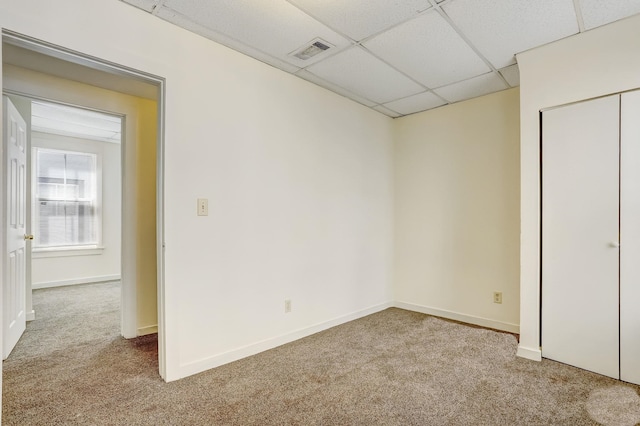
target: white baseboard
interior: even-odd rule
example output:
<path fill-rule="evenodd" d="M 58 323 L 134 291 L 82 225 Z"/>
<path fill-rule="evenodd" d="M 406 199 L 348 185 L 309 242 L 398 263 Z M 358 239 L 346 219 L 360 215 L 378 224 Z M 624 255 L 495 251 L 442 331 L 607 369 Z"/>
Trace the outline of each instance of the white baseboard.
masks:
<path fill-rule="evenodd" d="M 247 357 L 308 336 L 350 321 L 384 310 L 393 306 L 392 302 L 388 302 L 330 320 L 283 335 L 268 339 L 236 349 L 197 361 L 184 364 L 179 367 L 178 377 L 167 377 L 166 380 L 170 381 L 179 379 Z"/>
<path fill-rule="evenodd" d="M 32 289 L 37 289 L 57 287 L 73 285 L 86 284 L 111 281 L 116 281 L 121 279 L 121 275 L 105 275 L 103 276 L 98 276 L 67 280 L 54 281 L 37 283 L 32 283 Z"/>
<path fill-rule="evenodd" d="M 153 334 L 158 332 L 158 328 L 157 324 L 155 325 L 147 326 L 138 328 L 137 331 L 137 336 L 142 336 L 150 334 Z"/>
<path fill-rule="evenodd" d="M 519 345 L 517 351 L 516 355 L 519 357 L 536 361 L 541 361 L 542 359 L 541 350 L 538 348 L 529 348 Z"/>
<path fill-rule="evenodd" d="M 489 319 L 460 313 L 436 308 L 419 305 L 403 302 L 395 302 L 393 306 L 403 309 L 422 313 L 435 316 L 480 326 L 518 334 L 519 332 L 519 325 Z"/>
<path fill-rule="evenodd" d="M 31 321 L 35 320 L 35 310 L 31 310 L 31 311 L 26 313 L 26 321 Z"/>

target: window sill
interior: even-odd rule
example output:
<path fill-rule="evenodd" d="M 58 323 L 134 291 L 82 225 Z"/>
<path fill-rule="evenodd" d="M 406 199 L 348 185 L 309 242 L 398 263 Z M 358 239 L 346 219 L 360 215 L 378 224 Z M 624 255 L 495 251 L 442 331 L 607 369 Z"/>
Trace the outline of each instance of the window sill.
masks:
<path fill-rule="evenodd" d="M 78 256 L 99 255 L 103 254 L 104 247 L 94 246 L 89 246 L 83 247 L 80 246 L 76 247 L 64 247 L 46 248 L 32 249 L 32 258 L 46 258 L 61 257 Z"/>

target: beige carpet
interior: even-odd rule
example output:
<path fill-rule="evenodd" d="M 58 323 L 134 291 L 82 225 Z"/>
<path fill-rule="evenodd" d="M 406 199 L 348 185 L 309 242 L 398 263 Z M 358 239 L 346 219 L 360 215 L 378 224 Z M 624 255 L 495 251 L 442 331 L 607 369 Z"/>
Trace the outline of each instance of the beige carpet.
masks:
<path fill-rule="evenodd" d="M 513 335 L 472 327 L 398 309 L 390 309 L 237 362 L 172 383 L 164 383 L 157 374 L 157 343 L 154 335 L 127 341 L 119 337 L 118 284 L 112 283 L 35 291 L 34 298 L 38 319 L 32 323 L 10 358 L 4 364 L 3 425 L 430 425 L 633 425 L 640 422 L 640 388 L 551 361 L 535 362 L 515 357 L 517 342 Z"/>

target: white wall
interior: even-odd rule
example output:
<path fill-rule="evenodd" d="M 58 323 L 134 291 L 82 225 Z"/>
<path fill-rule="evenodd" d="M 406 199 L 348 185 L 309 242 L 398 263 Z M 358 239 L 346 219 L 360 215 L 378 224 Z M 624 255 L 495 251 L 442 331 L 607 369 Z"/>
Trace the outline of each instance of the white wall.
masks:
<path fill-rule="evenodd" d="M 396 120 L 395 161 L 395 299 L 401 307 L 517 333 L 519 320 L 519 146 L 518 89 L 511 89 Z M 503 304 L 493 304 L 493 291 L 503 292 Z"/>
<path fill-rule="evenodd" d="M 521 234 L 521 304 L 520 317 L 521 337 L 518 355 L 539 360 L 541 356 L 539 344 L 540 332 L 540 278 L 539 274 L 540 262 L 540 152 L 539 113 L 542 109 L 613 93 L 640 88 L 640 15 L 605 26 L 518 55 L 521 87 Z"/>
<path fill-rule="evenodd" d="M 165 305 L 166 379 L 172 380 L 227 362 L 387 306 L 391 302 L 392 212 L 392 120 L 358 104 L 188 32 L 120 2 L 93 0 L 28 0 L 17 2 L 3 0 L 0 4 L 1 27 L 166 78 L 165 173 Z M 196 217 L 196 198 L 209 198 L 209 217 Z M 292 299 L 293 312 L 284 315 L 284 299 Z"/>
<path fill-rule="evenodd" d="M 32 251 L 32 289 L 61 285 L 76 284 L 118 279 L 120 275 L 121 184 L 120 149 L 119 144 L 35 132 L 31 132 L 32 147 L 91 153 L 98 155 L 102 178 L 99 182 L 101 199 L 100 206 L 102 226 L 101 232 L 102 238 L 100 250 L 83 250 L 44 252 Z"/>
<path fill-rule="evenodd" d="M 143 335 L 158 332 L 157 279 L 156 213 L 156 174 L 157 158 L 156 154 L 157 144 L 157 102 L 138 101 L 136 111 L 136 191 L 135 195 L 136 211 L 136 280 L 137 284 L 136 289 L 137 335 Z"/>

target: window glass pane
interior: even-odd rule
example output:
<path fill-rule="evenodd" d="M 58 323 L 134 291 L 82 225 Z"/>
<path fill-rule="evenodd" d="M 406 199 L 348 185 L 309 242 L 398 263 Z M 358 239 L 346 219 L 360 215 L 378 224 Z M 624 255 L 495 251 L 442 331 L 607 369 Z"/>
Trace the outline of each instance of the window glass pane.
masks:
<path fill-rule="evenodd" d="M 68 193 L 66 198 L 88 198 L 93 191 L 92 185 L 91 185 L 95 171 L 94 159 L 90 156 L 85 154 L 76 154 L 68 153 L 66 156 L 66 175 L 68 186 Z"/>
<path fill-rule="evenodd" d="M 38 176 L 48 178 L 53 178 L 64 179 L 65 165 L 64 153 L 53 151 L 46 151 L 38 150 Z"/>
<path fill-rule="evenodd" d="M 54 199 L 60 198 L 59 192 L 63 189 L 65 168 L 65 161 L 63 153 L 38 150 L 37 160 L 38 192 L 39 197 Z"/>
<path fill-rule="evenodd" d="M 96 156 L 92 154 L 47 150 L 36 148 L 37 165 L 36 170 L 37 218 L 36 230 L 40 231 L 36 235 L 35 247 L 48 247 L 98 244 L 98 239 L 96 173 Z"/>
<path fill-rule="evenodd" d="M 64 245 L 65 223 L 65 211 L 63 202 L 55 201 L 45 201 L 39 200 L 39 223 L 37 237 L 39 246 L 49 246 Z"/>

